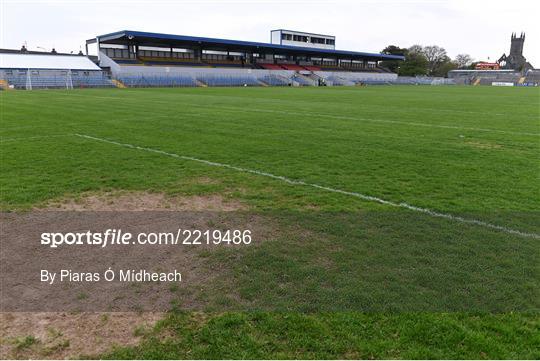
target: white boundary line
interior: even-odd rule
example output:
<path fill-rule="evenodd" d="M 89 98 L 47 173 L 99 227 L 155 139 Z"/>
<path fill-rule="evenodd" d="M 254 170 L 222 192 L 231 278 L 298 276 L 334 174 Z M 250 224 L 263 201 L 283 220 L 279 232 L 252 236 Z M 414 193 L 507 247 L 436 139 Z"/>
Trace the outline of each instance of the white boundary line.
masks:
<path fill-rule="evenodd" d="M 75 136 L 128 148 L 147 151 L 175 158 L 197 162 L 212 166 L 225 168 L 235 170 L 240 172 L 254 174 L 282 181 L 288 184 L 306 186 L 326 191 L 355 197 L 360 199 L 394 207 L 403 208 L 435 217 L 442 218 L 462 223 L 476 225 L 510 234 L 518 235 L 524 237 L 540 239 L 540 234 L 533 233 L 529 233 L 474 219 L 470 219 L 415 206 L 404 202 L 398 203 L 380 198 L 360 193 L 347 191 L 321 185 L 297 180 L 260 171 L 206 160 L 193 157 L 180 155 L 151 148 L 143 147 L 88 135 L 75 133 Z"/>

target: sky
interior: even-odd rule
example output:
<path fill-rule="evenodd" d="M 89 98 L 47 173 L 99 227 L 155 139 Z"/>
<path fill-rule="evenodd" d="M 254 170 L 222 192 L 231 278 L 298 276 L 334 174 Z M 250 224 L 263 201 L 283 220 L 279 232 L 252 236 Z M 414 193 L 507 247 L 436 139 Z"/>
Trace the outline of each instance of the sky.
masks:
<path fill-rule="evenodd" d="M 235 1 L 219 0 L 184 1 L 180 0 L 111 0 L 58 0 L 52 1 L 0 0 L 0 48 L 20 48 L 25 42 L 30 50 L 49 50 L 54 46 L 58 52 L 77 52 L 84 48 L 85 40 L 99 35 L 122 30 L 130 30 L 266 42 L 270 42 L 270 30 L 279 28 L 334 35 L 337 49 L 370 52 L 379 52 L 389 44 L 406 47 L 416 44 L 443 46 L 451 58 L 464 53 L 471 55 L 475 60 L 494 61 L 509 50 L 511 32 L 526 33 L 524 56 L 536 67 L 540 67 L 540 0 L 511 1 L 491 0 L 425 0 L 421 1 L 375 0 L 295 0 L 239 0 Z"/>

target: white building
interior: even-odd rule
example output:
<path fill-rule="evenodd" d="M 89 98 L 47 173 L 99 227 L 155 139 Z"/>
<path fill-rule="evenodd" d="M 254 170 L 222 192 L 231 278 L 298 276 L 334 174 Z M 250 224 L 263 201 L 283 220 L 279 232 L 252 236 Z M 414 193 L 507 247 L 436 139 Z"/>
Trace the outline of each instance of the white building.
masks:
<path fill-rule="evenodd" d="M 335 50 L 335 36 L 301 32 L 282 29 L 271 30 L 271 43 L 277 45 L 284 45 L 314 48 Z"/>

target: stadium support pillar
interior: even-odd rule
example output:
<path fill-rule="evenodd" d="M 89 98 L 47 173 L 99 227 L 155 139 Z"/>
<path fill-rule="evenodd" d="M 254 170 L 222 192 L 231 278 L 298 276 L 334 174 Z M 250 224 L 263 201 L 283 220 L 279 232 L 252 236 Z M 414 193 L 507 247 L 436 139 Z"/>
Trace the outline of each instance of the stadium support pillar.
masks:
<path fill-rule="evenodd" d="M 138 52 L 137 45 L 134 40 L 128 40 L 127 46 L 128 54 L 128 58 L 132 59 L 136 59 L 138 54 L 136 53 Z"/>
<path fill-rule="evenodd" d="M 198 48 L 193 49 L 194 53 L 194 56 L 195 60 L 201 61 L 202 59 L 202 50 L 200 47 Z"/>

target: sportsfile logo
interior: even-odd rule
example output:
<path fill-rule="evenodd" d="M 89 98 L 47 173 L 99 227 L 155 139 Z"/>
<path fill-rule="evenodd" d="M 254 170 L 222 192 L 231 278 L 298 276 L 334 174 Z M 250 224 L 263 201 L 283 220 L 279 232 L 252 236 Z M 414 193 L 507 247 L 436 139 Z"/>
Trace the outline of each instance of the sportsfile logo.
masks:
<path fill-rule="evenodd" d="M 124 232 L 120 229 L 109 229 L 104 232 L 93 232 L 89 231 L 83 232 L 69 232 L 65 233 L 55 232 L 50 233 L 46 232 L 41 234 L 41 245 L 46 245 L 52 248 L 56 248 L 61 245 L 95 245 L 105 247 L 108 245 L 128 245 L 132 243 L 133 235 L 128 232 Z"/>
<path fill-rule="evenodd" d="M 112 245 L 124 246 L 131 245 L 218 245 L 222 244 L 229 245 L 249 245 L 252 241 L 252 231 L 248 229 L 230 229 L 226 230 L 214 229 L 208 229 L 204 230 L 196 229 L 186 229 L 178 228 L 176 232 L 140 232 L 135 234 L 118 229 L 108 229 L 103 232 L 94 232 L 90 231 L 82 232 L 47 232 L 41 233 L 40 244 L 52 248 L 57 248 L 64 245 L 67 246 L 83 245 L 98 246 L 102 248 Z"/>

